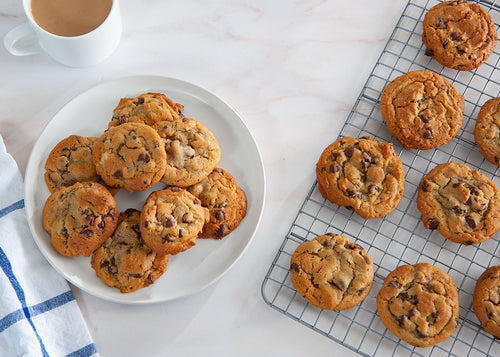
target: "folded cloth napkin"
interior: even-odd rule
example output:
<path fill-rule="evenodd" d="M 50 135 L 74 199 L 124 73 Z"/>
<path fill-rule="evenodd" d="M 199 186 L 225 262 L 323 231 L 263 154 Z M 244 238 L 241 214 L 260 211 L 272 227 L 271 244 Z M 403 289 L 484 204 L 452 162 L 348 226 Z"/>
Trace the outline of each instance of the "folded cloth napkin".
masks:
<path fill-rule="evenodd" d="M 22 178 L 14 160 L 6 151 L 2 136 L 0 134 L 0 356 L 97 356 L 97 352 L 81 313 L 67 282 L 53 269 L 41 254 L 30 233 L 24 207 Z"/>

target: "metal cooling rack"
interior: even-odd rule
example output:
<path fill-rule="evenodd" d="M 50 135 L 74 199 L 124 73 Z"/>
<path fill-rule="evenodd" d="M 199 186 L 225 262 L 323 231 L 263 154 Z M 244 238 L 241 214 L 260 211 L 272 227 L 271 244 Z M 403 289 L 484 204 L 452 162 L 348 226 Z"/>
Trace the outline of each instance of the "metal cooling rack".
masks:
<path fill-rule="evenodd" d="M 484 159 L 475 145 L 473 132 L 477 115 L 485 101 L 500 94 L 499 44 L 487 61 L 476 70 L 464 72 L 446 68 L 427 56 L 421 39 L 423 18 L 428 9 L 437 4 L 436 0 L 410 0 L 338 136 L 369 136 L 382 141 L 392 142 L 404 165 L 406 178 L 404 195 L 398 206 L 391 214 L 379 219 L 364 220 L 350 210 L 330 203 L 321 196 L 315 182 L 301 206 L 262 284 L 262 296 L 270 306 L 294 320 L 364 356 L 500 356 L 500 343 L 483 330 L 472 309 L 472 296 L 477 279 L 486 268 L 500 264 L 500 235 L 496 236 L 480 245 L 466 246 L 448 241 L 437 232 L 424 228 L 416 203 L 418 185 L 427 172 L 438 164 L 451 161 L 463 162 L 489 176 L 496 184 L 500 185 L 499 169 Z M 458 286 L 460 302 L 460 323 L 452 336 L 439 344 L 429 348 L 416 348 L 399 339 L 386 329 L 377 315 L 376 296 L 386 276 L 399 265 L 427 262 L 440 268 L 450 275 Z M 462 129 L 449 144 L 435 149 L 422 151 L 404 149 L 387 131 L 380 113 L 379 98 L 385 85 L 401 74 L 418 69 L 427 69 L 438 73 L 449 80 L 465 98 L 465 111 Z M 289 276 L 290 257 L 300 243 L 328 232 L 341 234 L 360 244 L 368 251 L 374 262 L 375 268 L 374 282 L 370 295 L 357 307 L 339 312 L 318 309 L 305 301 L 294 289 Z M 500 0 L 478 2 L 491 14 L 496 25 L 500 24 Z"/>

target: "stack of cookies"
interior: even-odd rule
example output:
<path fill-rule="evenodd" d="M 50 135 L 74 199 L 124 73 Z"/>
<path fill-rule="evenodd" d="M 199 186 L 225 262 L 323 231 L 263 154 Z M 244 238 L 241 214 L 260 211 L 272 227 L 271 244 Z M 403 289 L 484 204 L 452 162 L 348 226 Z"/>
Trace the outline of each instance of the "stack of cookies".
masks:
<path fill-rule="evenodd" d="M 345 137 L 338 139 L 323 151 L 316 165 L 317 188 L 323 197 L 333 203 L 353 210 L 364 219 L 380 218 L 392 212 L 403 196 L 405 176 L 403 166 L 391 143 L 384 143 L 366 136 L 361 138 Z M 435 266 L 425 263 L 399 266 L 387 276 L 377 296 L 378 313 L 385 326 L 398 337 L 416 347 L 431 347 L 452 335 L 458 325 L 459 301 L 457 287 L 449 275 Z M 437 231 L 450 241 L 466 245 L 477 244 L 493 237 L 500 229 L 500 193 L 494 182 L 485 175 L 462 163 L 448 162 L 437 165 L 425 175 L 418 188 L 417 206 L 421 213 L 425 228 Z M 461 130 L 464 111 L 464 97 L 446 78 L 427 70 L 417 70 L 400 75 L 385 87 L 380 99 L 381 113 L 389 132 L 405 149 L 429 150 L 449 143 Z M 373 263 L 361 246 L 348 241 L 346 237 L 328 233 L 299 245 L 291 257 L 290 275 L 293 286 L 310 304 L 323 309 L 342 310 L 358 305 L 367 295 L 372 285 L 373 275 Z M 431 56 L 444 66 L 459 70 L 472 70 L 484 63 L 495 48 L 497 37 L 496 27 L 488 13 L 477 4 L 460 0 L 443 2 L 429 9 L 423 22 L 423 42 L 427 48 L 426 55 Z M 500 265 L 486 270 L 478 280 L 473 299 L 474 310 L 485 330 L 500 339 Z M 477 119 L 474 134 L 479 150 L 488 161 L 500 167 L 500 98 L 492 98 L 483 105 Z"/>
<path fill-rule="evenodd" d="M 107 285 L 117 288 L 122 292 L 131 292 L 151 284 L 165 272 L 169 256 L 178 254 L 194 246 L 198 238 L 221 239 L 234 230 L 245 216 L 247 205 L 246 195 L 229 172 L 218 167 L 222 152 L 213 133 L 200 122 L 183 115 L 184 107 L 160 93 L 145 93 L 133 98 L 121 98 L 105 131 L 99 138 L 72 135 L 60 141 L 49 154 L 46 163 L 45 181 L 51 193 L 44 206 L 42 217 L 44 229 L 50 234 L 52 245 L 57 252 L 68 257 L 91 256 L 91 265 L 97 274 Z M 121 189 L 137 192 L 153 189 L 143 204 L 142 210 L 128 209 L 119 213 L 114 196 Z M 164 184 L 163 188 L 155 189 L 159 183 Z"/>

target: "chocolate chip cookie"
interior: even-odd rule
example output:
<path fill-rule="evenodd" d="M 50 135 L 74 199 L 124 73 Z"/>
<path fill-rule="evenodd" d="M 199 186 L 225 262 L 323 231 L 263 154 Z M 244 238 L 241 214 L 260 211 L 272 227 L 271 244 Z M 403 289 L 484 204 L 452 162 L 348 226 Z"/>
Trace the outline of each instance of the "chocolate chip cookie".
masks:
<path fill-rule="evenodd" d="M 162 141 L 157 132 L 150 126 L 140 123 L 128 123 L 112 127 L 105 132 L 97 141 L 94 147 L 93 159 L 96 166 L 96 171 L 102 178 L 107 185 L 116 188 L 124 188 L 130 192 L 146 190 L 158 183 L 164 173 L 166 165 L 166 155 Z"/>
<path fill-rule="evenodd" d="M 484 271 L 477 281 L 473 296 L 473 308 L 476 315 L 485 330 L 496 338 L 500 338 L 500 266 L 492 266 Z"/>
<path fill-rule="evenodd" d="M 404 189 L 404 170 L 401 160 L 396 154 L 391 143 L 384 143 L 368 137 L 357 138 L 353 137 L 344 137 L 329 145 L 322 153 L 316 167 L 316 172 L 319 190 L 324 197 L 333 203 L 353 209 L 362 217 L 366 219 L 385 216 L 394 210 L 402 197 Z"/>
<path fill-rule="evenodd" d="M 418 189 L 417 206 L 421 213 L 424 226 L 429 229 L 436 229 L 446 238 L 454 242 L 469 245 L 482 242 L 492 237 L 500 228 L 500 194 L 495 184 L 485 175 L 469 168 L 466 164 L 450 162 L 436 166 L 423 178 Z"/>
<path fill-rule="evenodd" d="M 474 134 L 475 140 L 482 155 L 490 162 L 495 165 L 500 166 L 500 98 L 498 97 L 489 100 L 482 106 L 475 125 Z"/>
<path fill-rule="evenodd" d="M 180 187 L 186 187 L 194 184 L 205 178 L 216 167 L 220 160 L 221 156 L 221 151 L 217 140 L 211 131 L 201 123 L 191 118 L 184 118 L 178 121 L 165 121 L 155 124 L 154 127 L 162 139 L 167 155 L 167 162 L 165 172 L 161 180 L 164 184 Z"/>
<path fill-rule="evenodd" d="M 51 193 L 63 186 L 70 186 L 77 182 L 82 182 L 91 181 L 98 182 L 101 178 L 97 175 L 93 161 L 93 147 L 97 138 L 91 137 L 83 137 L 76 135 L 71 135 L 59 142 L 51 151 L 46 161 L 44 178 L 48 188 Z"/>
<path fill-rule="evenodd" d="M 376 298 L 378 313 L 384 325 L 397 337 L 416 347 L 427 347 L 432 346 L 444 340 L 453 334 L 458 324 L 459 310 L 459 299 L 457 287 L 449 275 L 440 269 L 427 263 L 421 263 L 414 265 L 405 265 L 397 268 L 387 276 Z"/>
<path fill-rule="evenodd" d="M 174 102 L 162 93 L 145 93 L 133 98 L 121 98 L 118 105 L 113 111 L 113 116 L 108 125 L 108 128 L 130 122 L 137 122 L 152 126 L 157 122 L 162 121 L 166 121 L 177 120 L 182 117 L 183 105 Z"/>
<path fill-rule="evenodd" d="M 234 230 L 245 216 L 247 207 L 247 201 L 245 193 L 237 184 L 233 176 L 228 172 L 220 168 L 216 168 L 204 179 L 200 182 L 186 189 L 195 196 L 200 199 L 202 206 L 209 208 L 210 220 L 204 226 L 202 231 L 199 235 L 200 238 L 211 238 L 220 239 L 224 237 Z"/>
<path fill-rule="evenodd" d="M 202 206 L 200 200 L 184 189 L 173 187 L 151 193 L 144 204 L 141 215 L 140 223 L 140 229 L 143 239 L 147 246 L 159 254 L 170 254 L 175 255 L 190 248 L 196 244 L 196 239 L 198 235 L 202 230 L 204 225 L 209 219 L 209 213 L 208 209 Z"/>
<path fill-rule="evenodd" d="M 83 137 L 76 135 L 71 135 L 59 142 L 51 151 L 46 161 L 44 178 L 48 188 L 51 193 L 61 187 L 65 187 L 70 186 L 77 182 L 87 182 L 89 181 L 101 183 L 114 195 L 118 190 L 110 187 L 106 185 L 97 173 L 93 159 L 93 147 L 97 139 L 94 137 Z"/>
<path fill-rule="evenodd" d="M 317 237 L 310 241 L 305 242 L 299 245 L 292 255 L 290 263 L 290 274 L 293 285 L 299 294 L 303 296 L 307 301 L 318 308 L 338 311 L 351 308 L 362 302 L 370 292 L 373 282 L 373 263 L 369 255 L 360 245 L 352 243 L 344 236 L 329 233 Z"/>
<path fill-rule="evenodd" d="M 169 256 L 164 254 L 157 254 L 145 245 L 141 237 L 140 228 L 140 211 L 133 209 L 128 209 L 124 212 L 120 213 L 118 220 L 118 224 L 112 236 L 107 240 L 92 254 L 91 265 L 97 276 L 109 286 L 117 288 L 123 293 L 132 292 L 152 284 L 166 271 Z"/>
<path fill-rule="evenodd" d="M 446 1 L 433 6 L 426 14 L 423 21 L 423 42 L 426 47 L 426 54 L 437 60 L 441 65 L 459 70 L 471 70 L 477 68 L 486 61 L 495 48 L 497 40 L 497 33 L 495 25 L 489 13 L 476 3 L 458 0 L 459 1 Z"/>
<path fill-rule="evenodd" d="M 42 221 L 44 229 L 50 234 L 53 247 L 62 255 L 74 257 L 79 256 L 88 256 L 112 235 L 118 222 L 118 213 L 115 200 L 108 190 L 100 184 L 93 182 L 85 183 L 77 183 L 68 187 L 61 187 L 49 196 L 44 206 L 42 214 Z"/>
<path fill-rule="evenodd" d="M 390 134 L 394 136 L 406 149 L 415 149 L 428 150 L 446 144 L 454 138 L 462 126 L 464 107 L 464 98 L 449 81 L 437 74 L 426 70 L 419 70 L 406 73 L 396 78 L 385 87 L 381 96 L 380 103 L 381 113 Z"/>

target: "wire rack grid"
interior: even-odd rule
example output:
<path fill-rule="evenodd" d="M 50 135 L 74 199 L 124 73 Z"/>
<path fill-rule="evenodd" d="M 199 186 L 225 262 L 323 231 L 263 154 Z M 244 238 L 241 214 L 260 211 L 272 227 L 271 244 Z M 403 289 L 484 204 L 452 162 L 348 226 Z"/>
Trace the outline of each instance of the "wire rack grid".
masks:
<path fill-rule="evenodd" d="M 416 205 L 418 186 L 425 174 L 438 164 L 451 161 L 467 163 L 471 168 L 481 171 L 500 185 L 499 168 L 485 160 L 479 152 L 474 141 L 473 130 L 479 109 L 487 100 L 500 94 L 499 45 L 485 63 L 473 71 L 459 71 L 443 67 L 425 54 L 425 48 L 421 39 L 423 18 L 428 9 L 440 2 L 436 0 L 409 0 L 405 9 L 345 122 L 339 136 L 369 136 L 382 141 L 392 142 L 395 150 L 402 160 L 406 177 L 404 195 L 398 206 L 391 214 L 379 219 L 364 220 L 350 210 L 330 203 L 322 197 L 314 183 L 302 204 L 262 283 L 262 296 L 270 306 L 294 320 L 364 356 L 500 356 L 500 343 L 483 330 L 472 309 L 472 296 L 477 279 L 484 270 L 491 266 L 500 264 L 500 235 L 478 245 L 466 246 L 448 241 L 436 231 L 425 229 Z M 459 325 L 452 336 L 439 344 L 428 348 L 416 348 L 400 340 L 387 330 L 378 317 L 376 307 L 376 296 L 386 276 L 399 265 L 427 262 L 442 269 L 453 278 L 459 291 L 460 307 Z M 401 74 L 418 69 L 429 69 L 448 79 L 465 96 L 465 109 L 463 126 L 457 136 L 448 144 L 432 150 L 406 150 L 388 133 L 380 113 L 379 99 L 384 86 Z M 341 312 L 322 310 L 307 303 L 294 289 L 289 276 L 290 257 L 300 243 L 328 232 L 342 234 L 365 248 L 374 262 L 375 272 L 374 283 L 369 296 L 358 306 Z M 500 22 L 500 1 L 476 1 L 490 13 L 497 27 Z"/>

